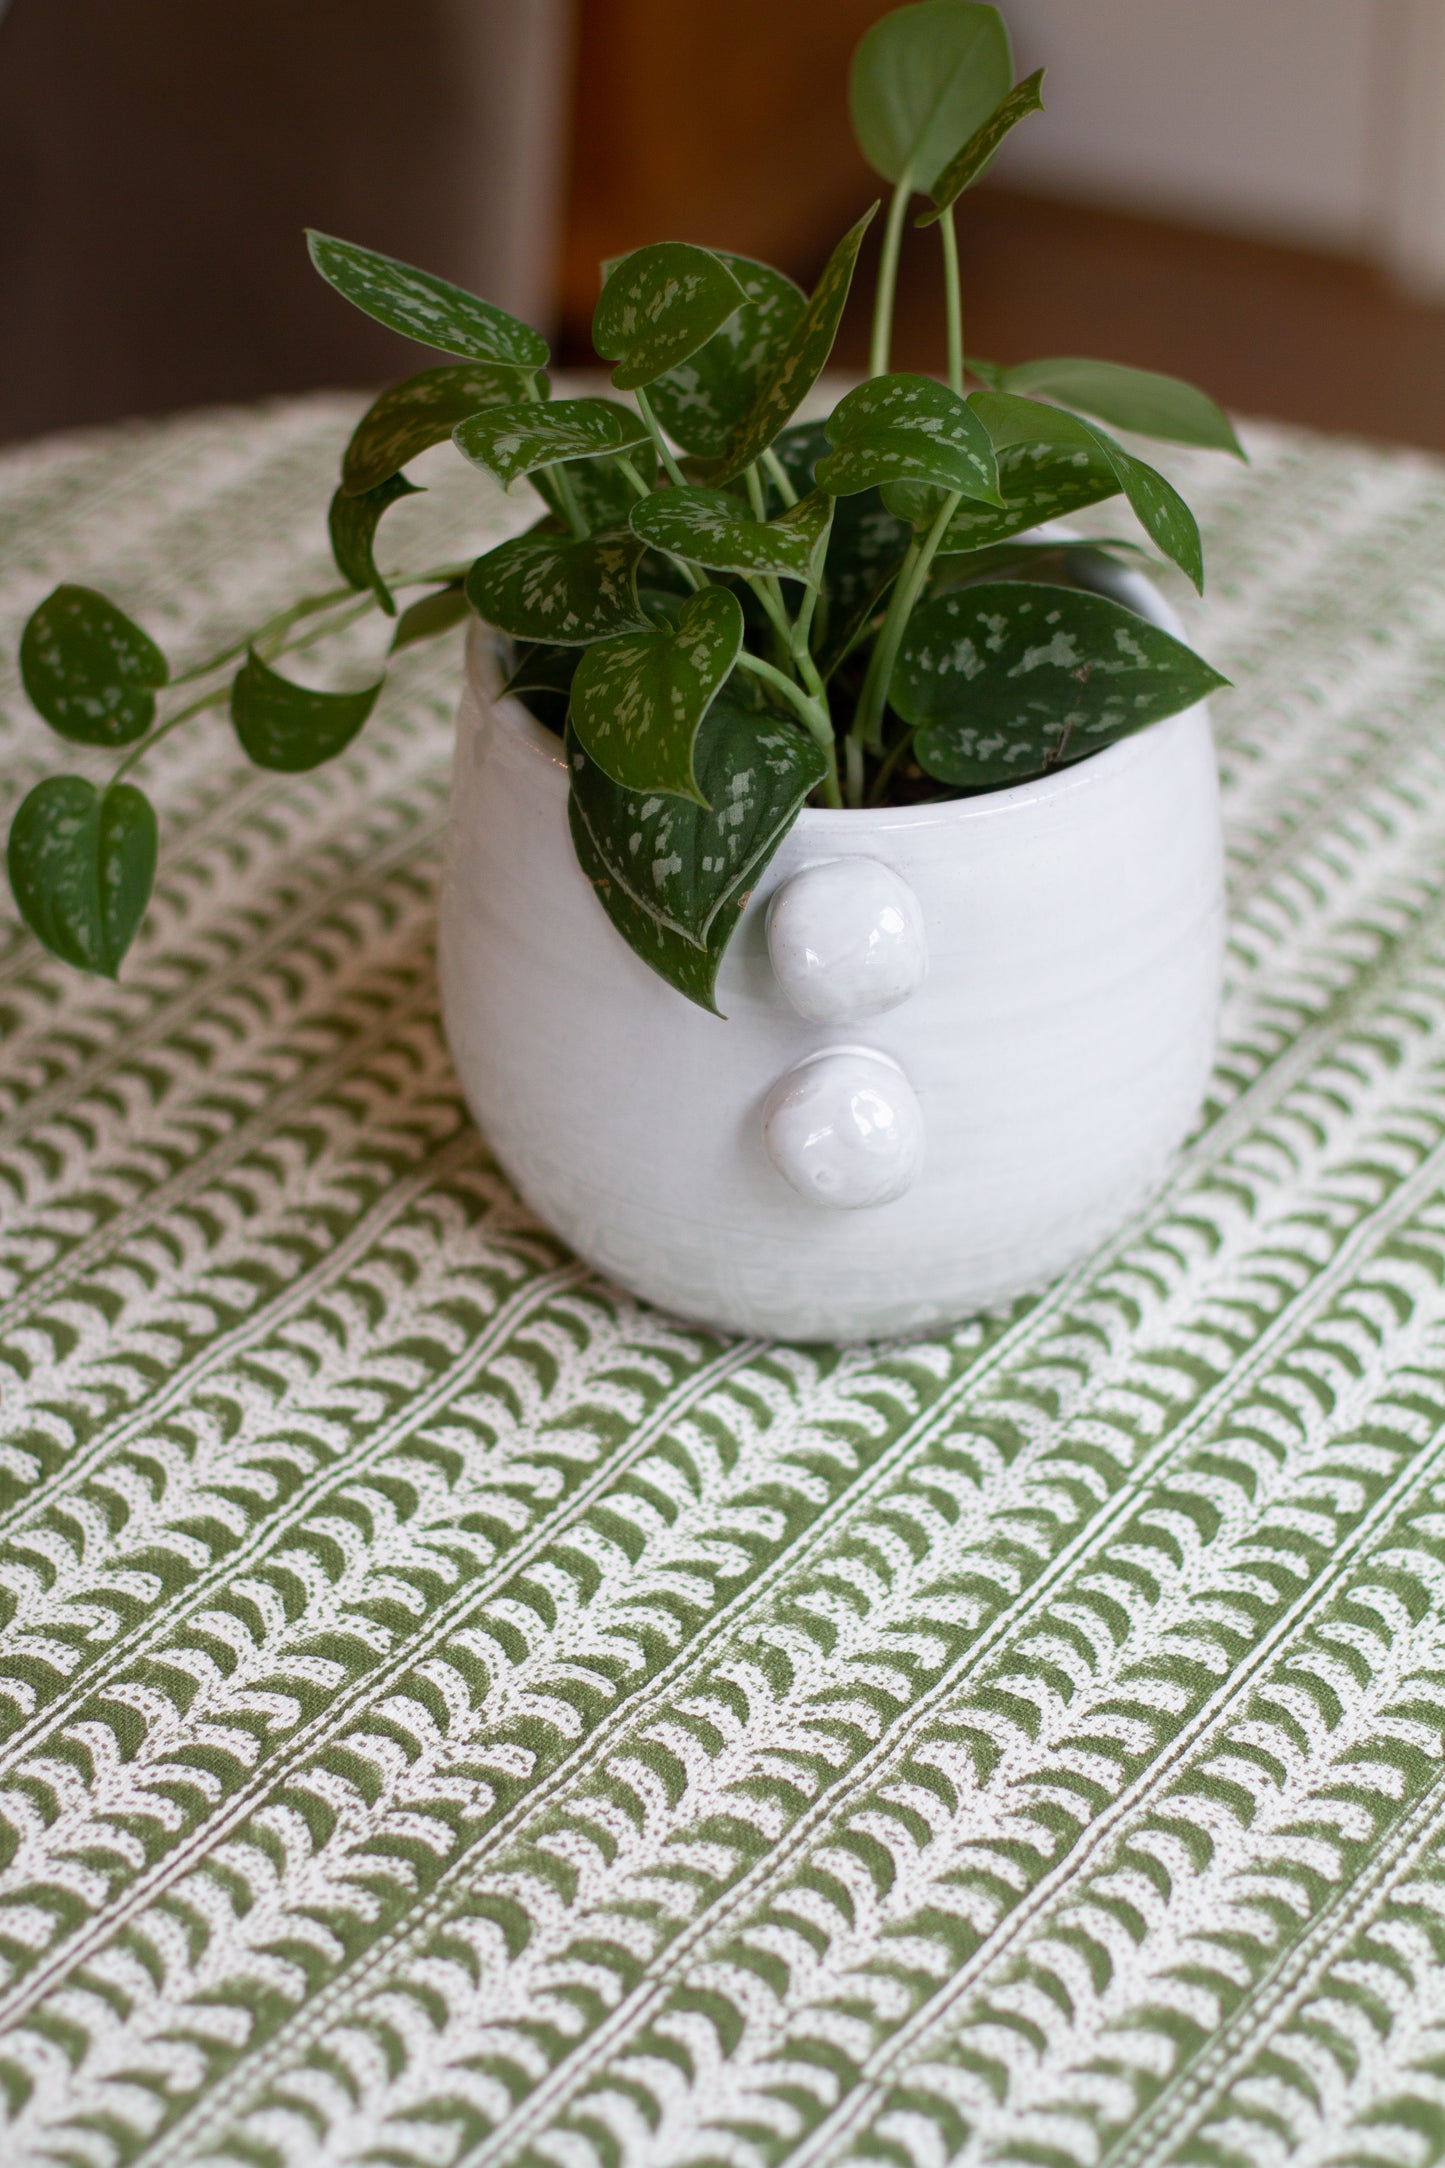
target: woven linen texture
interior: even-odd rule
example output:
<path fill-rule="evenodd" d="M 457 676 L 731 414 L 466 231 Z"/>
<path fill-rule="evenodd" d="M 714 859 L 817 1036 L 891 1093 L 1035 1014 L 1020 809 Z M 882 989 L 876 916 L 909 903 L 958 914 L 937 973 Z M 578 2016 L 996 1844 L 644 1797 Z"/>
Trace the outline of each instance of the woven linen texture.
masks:
<path fill-rule="evenodd" d="M 1425 458 L 1254 430 L 1251 465 L 1171 459 L 1204 516 L 1212 583 L 1190 632 L 1240 689 L 1216 704 L 1233 885 L 1229 985 L 1217 1077 L 1195 1138 L 1146 1212 L 1044 1297 L 929 1340 L 863 1351 L 726 1342 L 635 1304 L 584 1271 L 518 1203 L 467 1120 L 439 1033 L 431 943 L 458 640 L 404 657 L 367 731 L 335 766 L 290 779 L 248 769 L 222 712 L 172 737 L 145 773 L 163 822 L 156 902 L 117 986 L 68 974 L 0 914 L 0 2155 L 10 2164 L 641 2168 L 1249 2163 L 1425 2164 L 1445 2151 L 1445 470 Z M 356 401 L 322 399 L 49 441 L 0 459 L 4 815 L 41 772 L 83 766 L 24 706 L 13 659 L 23 616 L 62 577 L 113 592 L 185 665 L 309 587 L 329 586 L 323 510 Z M 529 513 L 438 462 L 435 493 L 390 515 L 384 556 L 478 548 Z"/>

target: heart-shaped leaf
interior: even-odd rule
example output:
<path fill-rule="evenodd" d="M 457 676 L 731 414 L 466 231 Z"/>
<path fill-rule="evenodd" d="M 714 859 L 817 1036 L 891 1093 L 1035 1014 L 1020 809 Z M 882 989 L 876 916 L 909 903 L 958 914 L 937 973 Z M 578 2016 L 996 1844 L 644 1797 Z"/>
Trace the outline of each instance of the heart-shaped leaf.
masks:
<path fill-rule="evenodd" d="M 706 805 L 694 768 L 694 744 L 703 719 L 731 673 L 743 644 L 744 618 L 738 599 L 726 588 L 708 587 L 687 599 L 675 625 L 624 636 L 593 647 L 581 658 L 572 686 L 570 722 L 582 747 L 603 772 L 628 789 L 678 793 Z"/>
<path fill-rule="evenodd" d="M 1198 591 L 1203 588 L 1203 553 L 1197 524 L 1186 503 L 1164 476 L 1129 453 L 1097 425 L 1071 413 L 1015 394 L 986 391 L 974 394 L 969 402 L 985 423 L 996 446 L 1021 443 L 1048 443 L 1067 451 L 1081 451 L 1096 460 L 1102 459 L 1153 542 L 1188 575 Z"/>
<path fill-rule="evenodd" d="M 929 191 L 936 206 L 915 221 L 920 228 L 930 225 L 984 175 L 1004 140 L 1016 125 L 1029 114 L 1043 109 L 1041 88 L 1045 70 L 1040 69 L 1009 91 L 985 122 L 967 140 L 934 181 Z"/>
<path fill-rule="evenodd" d="M 457 581 L 419 599 L 400 614 L 390 645 L 391 653 L 449 630 L 468 616 L 469 606 L 462 583 Z"/>
<path fill-rule="evenodd" d="M 806 305 L 806 298 L 793 283 L 771 267 L 721 251 L 717 252 L 737 281 L 745 299 L 715 334 L 687 360 L 657 378 L 648 391 L 659 423 L 686 452 L 709 458 L 721 455 L 731 434 L 752 407 L 767 377 L 778 363 Z"/>
<path fill-rule="evenodd" d="M 832 494 L 843 495 L 901 480 L 920 482 L 997 505 L 1001 504 L 995 451 L 988 429 L 961 394 L 927 376 L 902 373 L 873 378 L 844 397 L 824 426 L 833 450 L 817 464 L 817 483 Z"/>
<path fill-rule="evenodd" d="M 584 645 L 645 627 L 648 621 L 637 601 L 636 574 L 645 546 L 628 531 L 577 539 L 554 531 L 533 531 L 498 546 L 474 562 L 465 581 L 469 603 L 485 621 L 518 639 L 563 645 Z"/>
<path fill-rule="evenodd" d="M 839 242 L 750 409 L 729 438 L 720 466 L 710 479 L 721 484 L 740 474 L 768 448 L 786 425 L 827 364 L 846 303 L 862 239 L 878 208 L 875 202 Z"/>
<path fill-rule="evenodd" d="M 371 712 L 385 680 L 353 693 L 328 693 L 301 686 L 279 675 L 252 650 L 233 679 L 230 705 L 232 719 L 241 744 L 252 761 L 263 768 L 285 772 L 307 771 L 338 755 L 357 736 Z"/>
<path fill-rule="evenodd" d="M 349 494 L 360 495 L 379 485 L 426 449 L 450 436 L 456 424 L 482 407 L 515 401 L 522 393 L 531 372 L 485 364 L 447 364 L 421 371 L 381 393 L 358 423 L 342 459 L 342 487 Z"/>
<path fill-rule="evenodd" d="M 608 779 L 569 732 L 568 752 L 572 775 L 570 821 L 578 860 L 618 931 L 644 962 L 685 995 L 714 1012 L 717 968 L 755 883 L 808 797 L 824 778 L 825 756 L 807 734 L 787 720 L 751 709 L 726 691 L 715 703 L 697 739 L 696 764 L 699 779 L 714 803 L 712 811 L 682 798 L 626 790 Z"/>
<path fill-rule="evenodd" d="M 1002 509 L 966 500 L 957 506 L 944 535 L 940 554 L 948 555 L 991 546 L 1052 519 L 1062 518 L 1120 493 L 1117 475 L 1099 452 L 1076 448 L 1068 452 L 1047 444 L 1009 446 L 997 452 Z M 921 530 L 931 528 L 944 499 L 944 491 L 911 482 L 887 486 L 882 497 L 891 514 Z M 841 500 L 841 507 L 858 500 Z"/>
<path fill-rule="evenodd" d="M 896 184 L 906 178 L 921 186 L 939 173 L 960 144 L 973 137 L 1006 96 L 1014 78 L 1008 34 L 998 9 L 969 0 L 916 0 L 883 16 L 864 36 L 856 50 L 850 79 L 850 107 L 855 134 L 866 159 L 883 177 Z"/>
<path fill-rule="evenodd" d="M 1246 457 L 1228 417 L 1206 393 L 1180 379 L 1119 364 L 1082 358 L 1060 358 L 1035 361 L 1000 372 L 1000 390 L 1022 396 L 1043 396 L 1121 428 L 1166 441 L 1228 452 L 1242 459 Z"/>
<path fill-rule="evenodd" d="M 503 310 L 430 273 L 331 236 L 308 229 L 307 240 L 312 262 L 322 277 L 357 308 L 389 328 L 424 345 L 473 360 L 503 364 L 531 372 L 544 368 L 549 357 L 546 343 L 535 331 Z"/>
<path fill-rule="evenodd" d="M 889 690 L 890 704 L 917 729 L 913 751 L 924 771 L 948 784 L 977 787 L 1005 784 L 1082 757 L 1195 703 L 1227 682 L 1191 650 L 1158 627 L 1104 596 L 1050 585 L 1001 582 L 967 587 L 930 598 L 914 611 L 906 630 Z"/>
<path fill-rule="evenodd" d="M 24 921 L 51 952 L 70 965 L 113 978 L 139 924 L 151 892 L 157 858 L 157 827 L 154 812 L 141 790 L 122 782 L 102 792 L 86 779 L 60 775 L 40 782 L 22 801 L 9 832 L 8 867 L 12 890 Z"/>
<path fill-rule="evenodd" d="M 168 682 L 168 665 L 162 652 L 143 630 L 104 596 L 83 586 L 60 585 L 35 609 L 23 631 L 20 644 L 21 676 L 27 695 L 43 718 L 58 734 L 71 742 L 104 747 L 122 747 L 144 735 L 155 717 L 155 690 Z"/>
<path fill-rule="evenodd" d="M 379 522 L 389 506 L 408 494 L 421 493 L 419 485 L 409 482 L 403 474 L 395 473 L 372 489 L 360 494 L 349 494 L 341 487 L 334 493 L 328 512 L 328 529 L 334 560 L 343 577 L 357 590 L 372 589 L 383 612 L 394 617 L 397 607 L 374 561 L 374 541 Z"/>
<path fill-rule="evenodd" d="M 627 452 L 651 441 L 646 427 L 635 411 L 603 398 L 576 398 L 545 404 L 523 402 L 484 409 L 456 425 L 452 440 L 469 460 L 493 474 L 505 486 L 536 469 Z"/>
<path fill-rule="evenodd" d="M 827 494 L 816 490 L 777 517 L 765 522 L 752 518 L 736 497 L 724 491 L 699 488 L 675 488 L 659 491 L 634 505 L 631 515 L 632 530 L 656 548 L 707 569 L 740 574 L 777 574 L 819 585 L 833 504 Z"/>
<path fill-rule="evenodd" d="M 616 363 L 611 380 L 619 390 L 644 387 L 697 352 L 744 301 L 744 290 L 722 256 L 686 242 L 655 243 L 630 254 L 611 266 L 594 315 L 593 342 L 598 354 Z"/>

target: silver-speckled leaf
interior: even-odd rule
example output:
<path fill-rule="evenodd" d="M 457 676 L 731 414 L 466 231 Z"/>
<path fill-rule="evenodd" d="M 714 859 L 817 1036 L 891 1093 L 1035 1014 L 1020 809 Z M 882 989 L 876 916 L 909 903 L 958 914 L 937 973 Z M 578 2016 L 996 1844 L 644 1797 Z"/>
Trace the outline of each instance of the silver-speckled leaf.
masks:
<path fill-rule="evenodd" d="M 726 588 L 708 587 L 687 598 L 674 626 L 652 629 L 594 646 L 583 656 L 572 683 L 570 723 L 586 754 L 614 781 L 629 789 L 678 794 L 707 804 L 694 768 L 694 744 L 705 715 L 732 671 L 743 643 L 744 619 L 738 599 Z"/>
<path fill-rule="evenodd" d="M 395 616 L 395 602 L 374 561 L 375 536 L 382 516 L 390 506 L 404 496 L 420 492 L 420 487 L 396 472 L 374 488 L 360 494 L 348 494 L 343 486 L 334 493 L 328 512 L 328 528 L 334 561 L 345 579 L 358 590 L 372 589 L 383 612 Z"/>
<path fill-rule="evenodd" d="M 55 956 L 78 968 L 114 978 L 150 898 L 157 856 L 157 825 L 151 805 L 140 790 L 123 782 L 101 791 L 82 777 L 56 776 L 37 784 L 21 803 L 10 830 L 7 865 L 13 894 L 25 922 Z"/>
<path fill-rule="evenodd" d="M 1096 751 L 1198 701 L 1227 682 L 1187 646 L 1120 604 L 1097 594 L 1037 583 L 1003 582 L 972 586 L 931 598 L 913 612 L 889 689 L 890 704 L 918 730 L 912 748 L 921 767 L 940 781 L 958 786 L 994 786 L 1016 781 Z"/>
<path fill-rule="evenodd" d="M 580 862 L 619 932 L 644 962 L 690 998 L 715 1011 L 716 969 L 750 891 L 809 795 L 823 779 L 825 764 L 821 750 L 796 724 L 738 702 L 729 690 L 718 698 L 699 735 L 695 767 L 714 809 L 676 797 L 630 791 L 609 780 L 569 732 L 568 753 L 572 774 L 570 825 Z"/>
<path fill-rule="evenodd" d="M 721 255 L 685 242 L 658 243 L 632 252 L 611 267 L 594 315 L 593 344 L 598 354 L 616 363 L 611 380 L 619 390 L 643 387 L 695 354 L 744 301 L 744 291 Z"/>
<path fill-rule="evenodd" d="M 718 483 L 742 473 L 778 437 L 827 364 L 846 303 L 862 239 L 878 208 L 875 202 L 837 244 L 783 350 L 752 405 L 728 440 L 719 469 L 710 477 Z"/>
<path fill-rule="evenodd" d="M 984 176 L 1006 137 L 1019 122 L 1032 113 L 1043 109 L 1041 90 L 1045 70 L 1039 69 L 1012 89 L 937 176 L 929 190 L 936 207 L 917 218 L 918 227 L 930 226 L 965 192 Z"/>
<path fill-rule="evenodd" d="M 457 423 L 484 406 L 512 402 L 521 396 L 529 371 L 480 363 L 443 365 L 421 371 L 381 393 L 356 426 L 343 457 L 341 486 L 348 494 L 359 495 L 379 485 L 424 450 L 450 436 Z"/>
<path fill-rule="evenodd" d="M 565 645 L 584 645 L 644 627 L 649 622 L 638 604 L 635 581 L 645 546 L 629 532 L 617 532 L 576 539 L 563 533 L 534 531 L 501 544 L 472 563 L 466 582 L 468 600 L 483 620 L 518 639 Z"/>
<path fill-rule="evenodd" d="M 384 679 L 358 691 L 335 693 L 315 690 L 282 677 L 251 649 L 232 683 L 230 707 L 232 720 L 240 742 L 251 760 L 263 768 L 285 772 L 304 772 L 342 753 L 360 731 L 374 707 Z"/>
<path fill-rule="evenodd" d="M 604 398 L 586 397 L 549 403 L 520 402 L 484 409 L 457 424 L 452 439 L 467 459 L 493 474 L 506 487 L 525 474 L 571 461 L 628 452 L 651 441 L 646 426 L 632 409 Z"/>
<path fill-rule="evenodd" d="M 922 483 L 997 505 L 1001 503 L 994 445 L 986 426 L 964 397 L 931 377 L 902 372 L 869 380 L 844 397 L 824 426 L 833 451 L 817 463 L 817 484 L 838 496 L 901 481 Z"/>
<path fill-rule="evenodd" d="M 19 654 L 22 682 L 32 703 L 49 726 L 70 742 L 103 747 L 123 747 L 144 735 L 155 717 L 155 691 L 169 680 L 166 658 L 149 636 L 109 599 L 90 588 L 67 584 L 57 587 L 34 611 L 22 631 Z"/>
<path fill-rule="evenodd" d="M 308 247 L 315 269 L 346 299 L 384 325 L 427 346 L 475 360 L 505 364 L 532 372 L 546 366 L 548 355 L 546 343 L 535 331 L 503 310 L 430 273 L 340 239 L 308 229 Z"/>
<path fill-rule="evenodd" d="M 957 506 L 944 535 L 940 554 L 948 555 L 992 546 L 1045 522 L 1067 516 L 1120 493 L 1118 478 L 1100 452 L 1083 449 L 1063 450 L 1047 444 L 1009 446 L 997 453 L 1002 508 L 966 500 Z M 946 493 L 934 487 L 912 483 L 897 483 L 886 486 L 882 497 L 890 513 L 921 531 L 931 527 Z"/>
<path fill-rule="evenodd" d="M 832 499 L 816 490 L 779 516 L 765 523 L 752 517 L 738 499 L 725 491 L 697 488 L 660 490 L 632 508 L 631 529 L 654 547 L 707 569 L 742 574 L 779 574 L 818 586 L 830 526 Z"/>
<path fill-rule="evenodd" d="M 657 378 L 648 391 L 660 424 L 680 447 L 693 454 L 711 458 L 722 454 L 729 436 L 747 414 L 772 370 L 777 366 L 806 305 L 806 297 L 793 282 L 769 266 L 719 250 L 720 257 L 737 280 L 745 299 L 715 334 L 687 360 Z"/>

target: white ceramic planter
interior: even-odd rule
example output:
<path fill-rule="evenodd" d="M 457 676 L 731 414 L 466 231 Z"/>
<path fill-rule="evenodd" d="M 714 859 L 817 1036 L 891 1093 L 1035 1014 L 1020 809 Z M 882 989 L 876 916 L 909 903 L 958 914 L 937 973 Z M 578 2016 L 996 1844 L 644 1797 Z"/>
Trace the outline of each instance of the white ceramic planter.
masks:
<path fill-rule="evenodd" d="M 759 882 L 719 972 L 720 1021 L 683 999 L 635 958 L 607 920 L 571 852 L 561 745 L 514 702 L 491 697 L 488 637 L 475 629 L 458 721 L 450 848 L 441 904 L 440 965 L 446 1033 L 470 1105 L 498 1159 L 528 1203 L 590 1263 L 645 1299 L 724 1329 L 792 1339 L 855 1340 L 937 1326 L 1046 1283 L 1116 1228 L 1159 1177 L 1199 1107 L 1213 1055 L 1222 951 L 1223 883 L 1216 777 L 1207 713 L 1200 706 L 1041 782 L 933 806 L 863 812 L 805 811 Z M 1139 575 L 1117 574 L 1110 591 L 1176 631 L 1169 607 Z"/>

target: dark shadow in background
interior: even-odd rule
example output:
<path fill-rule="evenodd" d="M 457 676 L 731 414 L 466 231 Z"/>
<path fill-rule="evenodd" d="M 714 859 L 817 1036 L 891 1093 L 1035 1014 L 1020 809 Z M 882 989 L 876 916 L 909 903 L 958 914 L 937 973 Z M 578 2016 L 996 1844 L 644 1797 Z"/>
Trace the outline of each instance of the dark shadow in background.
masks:
<path fill-rule="evenodd" d="M 486 174 L 505 159 L 516 59 L 501 50 L 489 70 L 486 37 L 518 12 L 504 0 L 15 0 L 0 25 L 0 438 L 215 401 L 397 377 L 427 359 L 347 307 L 310 270 L 301 231 L 309 223 L 410 259 L 507 301 L 488 218 Z"/>

